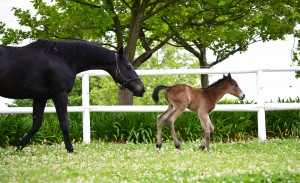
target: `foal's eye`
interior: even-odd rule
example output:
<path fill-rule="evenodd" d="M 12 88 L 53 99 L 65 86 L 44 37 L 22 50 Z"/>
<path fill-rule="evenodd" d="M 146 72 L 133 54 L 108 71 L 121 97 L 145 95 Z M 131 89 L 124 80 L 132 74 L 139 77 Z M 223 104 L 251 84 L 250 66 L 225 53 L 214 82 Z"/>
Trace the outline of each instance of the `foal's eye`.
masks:
<path fill-rule="evenodd" d="M 238 86 L 239 85 L 235 84 L 234 83 L 233 88 L 237 89 L 235 88 L 238 88 Z"/>

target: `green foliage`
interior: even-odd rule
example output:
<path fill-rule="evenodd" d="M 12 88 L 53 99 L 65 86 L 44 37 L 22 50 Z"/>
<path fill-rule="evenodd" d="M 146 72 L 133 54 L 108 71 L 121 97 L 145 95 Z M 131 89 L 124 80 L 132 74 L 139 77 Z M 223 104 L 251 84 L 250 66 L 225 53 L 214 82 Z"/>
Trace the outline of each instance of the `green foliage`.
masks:
<path fill-rule="evenodd" d="M 272 111 L 268 111 L 266 114 L 266 120 L 267 118 L 266 124 L 268 128 L 267 129 L 267 136 L 269 136 L 275 138 L 288 138 L 294 136 L 299 136 L 300 132 L 300 111 L 288 111 L 280 112 Z"/>
<path fill-rule="evenodd" d="M 3 36 L 1 40 L 3 44 L 8 44 L 25 38 L 78 39 L 88 40 L 113 47 L 120 46 L 127 44 L 133 51 L 138 50 L 143 54 L 150 55 L 136 59 L 136 66 L 140 66 L 143 63 L 159 48 L 166 44 L 169 39 L 193 54 L 199 59 L 202 49 L 210 48 L 219 57 L 213 64 L 223 60 L 229 56 L 239 51 L 246 51 L 249 45 L 258 41 L 263 41 L 283 39 L 286 34 L 294 34 L 297 38 L 299 35 L 296 25 L 300 23 L 299 4 L 298 0 L 289 0 L 291 1 L 279 0 L 270 2 L 266 1 L 227 0 L 217 1 L 204 0 L 204 1 L 193 0 L 188 2 L 184 0 L 172 1 L 173 0 L 164 1 L 154 0 L 150 2 L 144 1 L 139 3 L 134 1 L 122 2 L 124 1 L 106 1 L 96 2 L 92 0 L 80 1 L 55 0 L 50 3 L 41 0 L 31 1 L 31 2 L 37 13 L 33 14 L 27 10 L 20 8 L 13 8 L 14 14 L 19 20 L 20 25 L 28 27 L 29 31 L 6 29 L 4 23 L 0 24 L 0 32 Z M 130 60 L 134 58 L 135 53 L 131 54 Z"/>
<path fill-rule="evenodd" d="M 160 113 L 155 112 L 139 113 L 121 113 L 103 112 L 101 113 L 91 113 L 91 136 L 93 140 L 98 140 L 110 142 L 121 143 L 131 142 L 136 143 L 155 143 L 157 130 L 156 123 L 156 118 Z M 256 138 L 258 133 L 257 128 L 257 112 L 222 112 L 214 111 L 210 116 L 212 122 L 215 127 L 215 132 L 212 138 L 212 142 L 231 142 L 252 140 Z M 296 110 L 292 111 L 266 111 L 266 122 L 267 138 L 299 138 L 300 134 L 300 112 Z M 12 145 L 16 145 L 25 134 L 31 129 L 32 119 L 30 114 L 8 115 L 3 114 L 0 118 L 0 146 L 5 147 Z M 177 134 L 181 142 L 192 141 L 200 141 L 203 137 L 203 130 L 197 116 L 191 112 L 185 112 L 177 119 L 174 126 Z M 63 140 L 56 114 L 45 114 L 43 124 L 39 132 L 33 137 L 32 142 L 46 144 L 60 144 Z M 79 113 L 69 113 L 69 121 L 70 135 L 73 142 L 82 142 L 82 115 Z M 172 139 L 167 125 L 163 125 L 163 141 L 172 141 Z M 294 102 L 300 99 L 293 100 L 279 100 L 279 102 Z"/>
<path fill-rule="evenodd" d="M 164 16 L 164 22 L 166 22 L 171 30 L 176 32 L 173 39 L 177 44 L 182 46 L 197 57 L 201 62 L 202 66 L 206 66 L 210 67 L 214 65 L 218 64 L 237 52 L 242 52 L 246 51 L 249 45 L 260 41 L 279 40 L 283 40 L 285 35 L 292 34 L 296 35 L 298 31 L 296 25 L 300 23 L 299 5 L 299 1 L 295 0 L 289 1 L 251 1 L 242 0 L 242 1 L 229 0 L 217 1 L 210 1 L 190 1 L 182 6 L 173 6 L 169 8 L 174 12 L 183 12 L 172 16 Z M 205 64 L 200 55 L 205 53 L 208 48 L 212 50 L 217 57 L 215 61 L 207 59 L 211 62 Z"/>
<path fill-rule="evenodd" d="M 0 117 L 0 147 L 7 146 L 10 144 L 15 145 L 19 142 L 22 138 L 31 128 L 32 123 L 32 119 L 27 115 L 22 114 L 20 115 L 5 115 L 1 114 Z"/>

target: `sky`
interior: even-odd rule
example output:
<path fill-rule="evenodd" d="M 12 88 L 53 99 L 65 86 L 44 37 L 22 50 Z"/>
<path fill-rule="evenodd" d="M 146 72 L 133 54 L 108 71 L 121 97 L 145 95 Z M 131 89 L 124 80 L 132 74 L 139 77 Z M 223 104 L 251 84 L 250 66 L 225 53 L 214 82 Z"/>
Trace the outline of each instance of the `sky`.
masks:
<path fill-rule="evenodd" d="M 226 61 L 215 67 L 216 68 L 232 68 L 236 69 L 239 68 L 243 69 L 260 68 L 276 68 L 289 67 L 297 64 L 292 62 L 291 52 L 293 48 L 293 45 L 297 46 L 295 41 L 292 36 L 287 36 L 285 41 L 272 41 L 264 43 L 257 43 L 250 45 L 248 50 L 245 52 L 240 54 L 238 53 L 232 56 Z M 264 78 L 263 82 L 264 84 L 264 99 L 268 102 L 272 100 L 273 102 L 277 101 L 278 97 L 281 99 L 287 99 L 290 97 L 293 99 L 300 95 L 300 79 L 295 79 L 295 72 L 264 72 L 263 76 Z M 239 84 L 241 89 L 243 90 L 246 95 L 246 100 L 251 101 L 256 101 L 257 98 L 256 93 L 256 74 L 234 74 L 233 77 Z"/>
<path fill-rule="evenodd" d="M 288 67 L 294 64 L 291 57 L 291 51 L 296 45 L 297 41 L 291 36 L 287 36 L 285 41 L 272 41 L 264 43 L 257 43 L 250 45 L 247 51 L 243 53 L 237 53 L 222 63 L 215 66 L 214 68 L 234 68 L 235 70 L 239 68 L 243 69 L 248 68 L 256 68 L 260 67 L 264 68 L 273 67 Z M 300 80 L 295 79 L 295 72 L 273 72 L 271 73 L 264 73 L 264 97 L 265 101 L 276 101 L 278 97 L 282 99 L 295 98 L 300 95 Z M 32 7 L 29 0 L 1 0 L 0 13 L 0 21 L 5 22 L 7 27 L 16 28 L 20 27 L 16 19 L 11 11 L 12 7 L 22 7 L 22 9 L 32 9 Z M 232 74 L 232 76 L 237 82 L 246 95 L 246 100 L 251 101 L 256 101 L 256 74 Z M 211 76 L 210 83 L 222 77 L 219 73 Z M 207 60 L 214 60 L 214 56 L 209 52 Z M 0 101 L 0 107 L 5 105 L 6 100 L 2 98 Z M 226 97 L 231 98 L 228 94 Z"/>

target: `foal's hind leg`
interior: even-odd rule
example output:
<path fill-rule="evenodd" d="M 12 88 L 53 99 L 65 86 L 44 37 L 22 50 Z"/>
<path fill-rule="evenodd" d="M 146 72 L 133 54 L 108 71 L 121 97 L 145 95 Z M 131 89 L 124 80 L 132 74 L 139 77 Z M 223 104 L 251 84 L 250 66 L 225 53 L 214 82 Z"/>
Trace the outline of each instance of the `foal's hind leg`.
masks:
<path fill-rule="evenodd" d="M 17 147 L 17 151 L 21 151 L 26 145 L 30 140 L 35 133 L 37 133 L 40 128 L 41 127 L 44 110 L 46 103 L 47 100 L 46 99 L 44 100 L 33 100 L 33 115 L 32 113 L 33 119 L 33 123 L 31 131 L 29 131 L 27 135 L 20 141 Z"/>
<path fill-rule="evenodd" d="M 168 116 L 166 120 L 168 126 L 170 130 L 174 143 L 175 147 L 178 149 L 180 149 L 180 142 L 177 137 L 174 127 L 174 123 L 175 121 L 185 109 L 186 108 L 182 108 L 176 107 L 174 106 L 172 111 Z"/>
<path fill-rule="evenodd" d="M 172 110 L 173 106 L 171 105 L 169 105 L 167 110 L 163 113 L 158 116 L 157 119 L 157 140 L 156 147 L 159 151 L 161 149 L 162 143 L 162 127 L 163 123 L 166 119 Z"/>
<path fill-rule="evenodd" d="M 200 113 L 199 111 L 198 115 L 201 121 L 201 124 L 204 130 L 204 140 L 203 145 L 200 146 L 201 149 L 204 150 L 202 149 L 207 149 L 207 151 L 209 151 L 209 147 L 210 135 L 214 132 L 214 128 L 212 124 L 211 123 L 209 116 L 209 114 L 207 113 Z"/>

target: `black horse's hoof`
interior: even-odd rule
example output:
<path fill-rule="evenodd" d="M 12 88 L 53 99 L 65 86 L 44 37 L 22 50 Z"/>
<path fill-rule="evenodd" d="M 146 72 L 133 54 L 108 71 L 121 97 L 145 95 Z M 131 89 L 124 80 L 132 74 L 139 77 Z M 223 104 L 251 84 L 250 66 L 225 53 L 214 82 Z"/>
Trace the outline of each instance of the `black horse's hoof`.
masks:
<path fill-rule="evenodd" d="M 175 147 L 178 151 L 179 150 L 181 149 L 180 144 L 179 145 L 175 145 Z"/>
<path fill-rule="evenodd" d="M 23 147 L 22 146 L 18 146 L 16 150 L 18 152 L 22 151 Z"/>
<path fill-rule="evenodd" d="M 67 150 L 67 153 L 75 153 L 74 150 L 75 149 L 70 149 L 72 150 Z"/>

